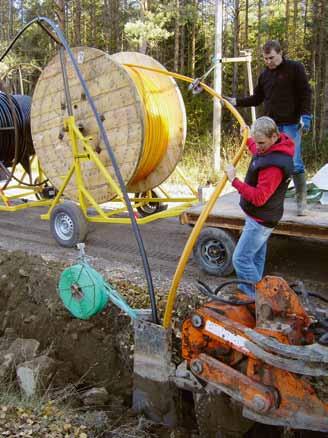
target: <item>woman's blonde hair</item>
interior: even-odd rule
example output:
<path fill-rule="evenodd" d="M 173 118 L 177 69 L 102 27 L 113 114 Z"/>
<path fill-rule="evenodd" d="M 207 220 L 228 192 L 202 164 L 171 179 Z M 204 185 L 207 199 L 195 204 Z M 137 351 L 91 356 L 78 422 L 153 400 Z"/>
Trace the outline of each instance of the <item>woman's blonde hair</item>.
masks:
<path fill-rule="evenodd" d="M 253 136 L 259 134 L 263 135 L 267 137 L 271 138 L 273 134 L 275 134 L 279 135 L 279 131 L 277 126 L 273 119 L 269 117 L 265 116 L 261 117 L 260 117 L 252 124 L 251 129 L 251 135 Z"/>

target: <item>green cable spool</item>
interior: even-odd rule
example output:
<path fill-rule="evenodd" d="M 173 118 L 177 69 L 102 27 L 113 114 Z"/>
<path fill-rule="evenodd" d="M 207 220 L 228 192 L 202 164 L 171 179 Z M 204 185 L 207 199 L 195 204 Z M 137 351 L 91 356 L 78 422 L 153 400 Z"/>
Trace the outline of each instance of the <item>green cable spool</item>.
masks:
<path fill-rule="evenodd" d="M 81 263 L 72 266 L 64 270 L 61 275 L 59 283 L 59 294 L 65 307 L 77 318 L 85 320 L 102 311 L 107 305 L 109 297 L 103 277 L 95 270 L 87 264 Z"/>

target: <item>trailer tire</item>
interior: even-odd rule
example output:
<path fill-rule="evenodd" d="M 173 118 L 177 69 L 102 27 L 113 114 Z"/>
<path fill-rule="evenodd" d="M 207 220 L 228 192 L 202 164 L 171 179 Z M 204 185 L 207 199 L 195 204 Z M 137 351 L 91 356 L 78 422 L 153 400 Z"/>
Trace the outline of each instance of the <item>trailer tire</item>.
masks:
<path fill-rule="evenodd" d="M 85 240 L 88 230 L 88 223 L 82 211 L 78 205 L 71 201 L 64 201 L 64 202 L 54 207 L 51 213 L 50 220 L 50 226 L 53 237 L 61 246 L 70 248 L 76 245 L 76 244 Z"/>
<path fill-rule="evenodd" d="M 200 234 L 194 250 L 194 258 L 202 270 L 211 275 L 222 276 L 228 276 L 233 272 L 232 257 L 237 241 L 236 237 L 231 233 L 219 228 L 205 228 Z"/>
<path fill-rule="evenodd" d="M 145 204 L 136 208 L 141 217 L 146 217 L 162 211 L 165 211 L 168 207 L 168 205 L 160 202 L 150 202 L 147 204 Z M 147 192 L 144 192 L 140 193 L 135 193 L 135 197 L 141 199 L 147 197 Z M 151 195 L 154 199 L 159 197 L 158 193 L 154 190 L 151 190 Z"/>

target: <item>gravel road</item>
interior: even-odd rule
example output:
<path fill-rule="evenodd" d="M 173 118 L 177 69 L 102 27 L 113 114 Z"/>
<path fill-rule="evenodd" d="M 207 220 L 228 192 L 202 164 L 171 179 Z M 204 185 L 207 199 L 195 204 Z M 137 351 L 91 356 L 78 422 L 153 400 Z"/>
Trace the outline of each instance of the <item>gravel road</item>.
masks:
<path fill-rule="evenodd" d="M 317 242 L 301 239 L 273 236 L 270 240 L 266 269 L 266 273 L 281 276 L 290 282 L 301 278 L 309 289 L 328 293 L 328 244 L 324 242 Z M 26 251 L 31 254 L 37 254 L 47 258 L 70 262 L 76 258 L 77 250 L 60 247 L 51 235 L 49 222 L 41 220 L 39 215 L 46 210 L 39 208 L 32 208 L 14 212 L 0 212 L 0 247 L 4 249 Z M 100 224 L 90 223 L 86 245 L 86 253 L 93 258 L 95 264 L 103 267 L 107 272 L 119 270 L 143 278 L 143 270 L 135 238 L 129 225 L 119 224 Z M 178 218 L 164 219 L 140 226 L 141 231 L 153 276 L 155 286 L 157 281 L 166 282 L 168 288 L 175 271 L 178 261 L 191 230 L 189 226 L 179 224 Z M 196 264 L 191 258 L 186 268 L 183 282 L 194 283 L 197 278 L 207 281 L 211 284 L 217 283 L 220 279 L 208 276 L 201 272 Z"/>

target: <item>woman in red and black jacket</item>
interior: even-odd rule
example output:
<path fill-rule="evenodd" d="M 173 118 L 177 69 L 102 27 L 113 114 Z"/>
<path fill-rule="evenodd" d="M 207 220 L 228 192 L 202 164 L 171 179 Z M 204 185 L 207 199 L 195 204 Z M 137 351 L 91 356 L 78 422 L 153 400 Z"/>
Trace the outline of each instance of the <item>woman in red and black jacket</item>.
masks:
<path fill-rule="evenodd" d="M 240 206 L 246 214 L 245 225 L 233 255 L 233 263 L 236 274 L 239 279 L 257 282 L 262 278 L 264 269 L 268 239 L 272 231 L 283 215 L 284 198 L 293 169 L 294 142 L 286 135 L 280 132 L 274 121 L 268 117 L 261 117 L 254 122 L 251 129 L 252 137 L 247 140 L 247 145 L 253 156 L 246 175 L 244 183 L 236 177 L 235 168 L 231 165 L 227 165 L 226 172 L 229 180 L 240 194 Z M 254 296 L 254 290 L 246 284 L 240 284 L 239 288 L 250 296 Z"/>

